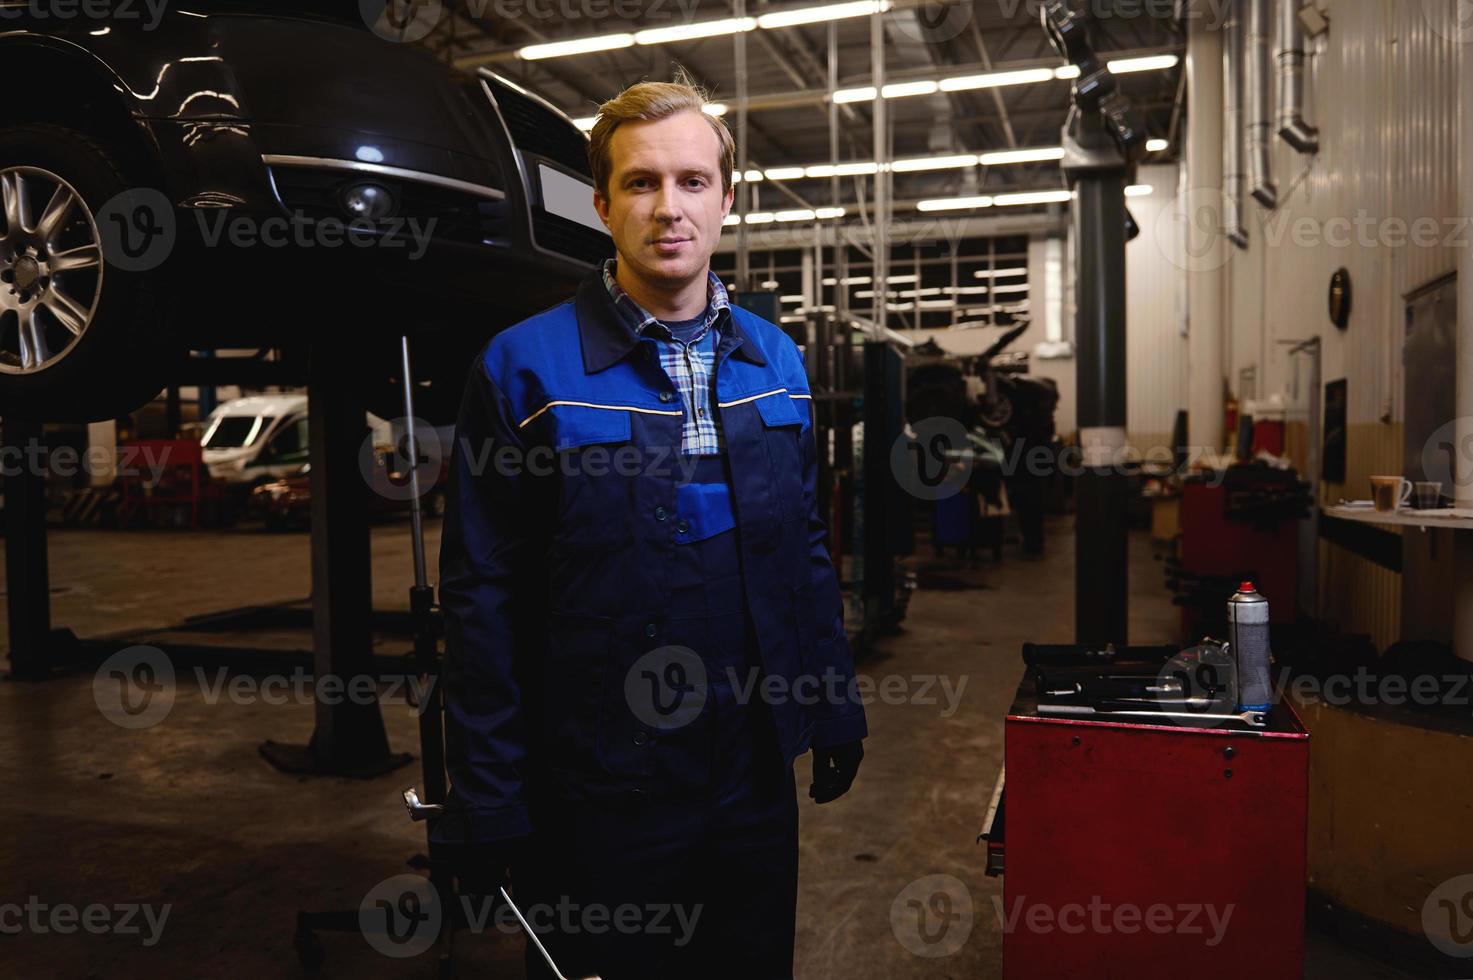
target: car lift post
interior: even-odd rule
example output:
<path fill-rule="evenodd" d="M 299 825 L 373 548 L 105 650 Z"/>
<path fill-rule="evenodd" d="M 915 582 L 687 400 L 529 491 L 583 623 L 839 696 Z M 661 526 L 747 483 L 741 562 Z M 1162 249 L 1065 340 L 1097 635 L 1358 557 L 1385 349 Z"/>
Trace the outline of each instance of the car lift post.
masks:
<path fill-rule="evenodd" d="M 51 676 L 50 651 L 53 640 L 50 611 L 50 596 L 47 546 L 45 474 L 31 468 L 42 454 L 28 451 L 41 446 L 42 424 L 9 416 L 3 422 L 4 505 L 5 525 L 5 556 L 10 668 L 6 678 L 14 680 L 41 680 Z"/>
<path fill-rule="evenodd" d="M 1120 469 L 1126 434 L 1126 346 L 1125 247 L 1135 227 L 1125 207 L 1125 191 L 1144 146 L 1145 135 L 1104 61 L 1096 56 L 1090 40 L 1088 18 L 1071 10 L 1065 0 L 1049 0 L 1040 16 L 1056 49 L 1081 70 L 1072 92 L 1073 103 L 1063 131 L 1064 157 L 1060 165 L 1073 193 L 1073 217 L 1076 248 L 1077 308 L 1076 313 L 1078 420 L 1083 466 L 1077 481 L 1075 628 L 1076 642 L 1126 644 L 1128 637 L 1128 478 Z"/>
<path fill-rule="evenodd" d="M 408 763 L 413 756 L 391 753 L 377 697 L 377 678 L 372 674 L 371 573 L 367 477 L 359 462 L 367 439 L 366 408 L 360 389 L 363 366 L 348 349 L 329 350 L 315 343 L 309 352 L 308 366 L 313 664 L 316 687 L 314 732 L 307 746 L 284 745 L 268 741 L 259 748 L 263 756 L 281 771 L 370 778 Z M 366 686 L 363 677 L 369 678 L 374 696 L 365 699 L 358 695 Z"/>

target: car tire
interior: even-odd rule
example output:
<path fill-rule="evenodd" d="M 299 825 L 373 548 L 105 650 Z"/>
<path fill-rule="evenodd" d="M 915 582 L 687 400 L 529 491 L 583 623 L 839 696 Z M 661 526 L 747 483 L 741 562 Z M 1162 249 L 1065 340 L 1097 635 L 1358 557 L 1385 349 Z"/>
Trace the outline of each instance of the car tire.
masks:
<path fill-rule="evenodd" d="M 117 162 L 118 155 L 82 133 L 54 124 L 29 124 L 0 128 L 0 322 L 0 414 L 42 421 L 84 422 L 119 417 L 155 396 L 166 381 L 171 345 L 165 341 L 153 273 L 118 268 L 106 255 L 97 216 L 115 196 L 137 185 Z M 48 207 L 64 192 L 72 197 L 64 219 L 55 223 L 54 236 L 42 227 Z M 23 346 L 19 303 L 33 320 Z M 17 223 L 14 200 L 25 201 L 24 212 Z M 96 259 L 87 265 L 89 247 L 95 250 Z M 64 261 L 74 268 L 53 268 Z"/>

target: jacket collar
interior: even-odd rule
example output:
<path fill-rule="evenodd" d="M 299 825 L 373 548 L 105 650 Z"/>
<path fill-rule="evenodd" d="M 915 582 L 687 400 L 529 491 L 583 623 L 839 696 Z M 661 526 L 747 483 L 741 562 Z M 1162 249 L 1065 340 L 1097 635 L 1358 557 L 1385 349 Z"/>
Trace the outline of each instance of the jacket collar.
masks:
<path fill-rule="evenodd" d="M 608 368 L 628 355 L 641 340 L 614 307 L 613 300 L 604 284 L 602 269 L 597 267 L 579 286 L 574 299 L 575 312 L 579 331 L 585 373 L 592 374 Z M 762 367 L 767 363 L 752 339 L 746 332 L 731 306 L 727 314 L 736 342 L 732 353 Z"/>

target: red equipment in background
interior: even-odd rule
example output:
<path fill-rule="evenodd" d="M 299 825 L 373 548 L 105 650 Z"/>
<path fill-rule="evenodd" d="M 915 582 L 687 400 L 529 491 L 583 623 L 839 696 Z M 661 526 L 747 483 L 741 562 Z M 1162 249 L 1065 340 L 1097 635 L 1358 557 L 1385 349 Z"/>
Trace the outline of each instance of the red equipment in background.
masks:
<path fill-rule="evenodd" d="M 1174 602 L 1181 607 L 1182 639 L 1189 642 L 1205 635 L 1224 635 L 1226 630 L 1225 600 L 1240 581 L 1251 580 L 1271 603 L 1271 625 L 1293 624 L 1298 606 L 1298 523 L 1311 506 L 1308 486 L 1291 470 L 1249 464 L 1231 466 L 1226 472 L 1188 478 L 1182 483 L 1178 556 L 1168 561 L 1168 585 L 1176 594 Z"/>
<path fill-rule="evenodd" d="M 203 461 L 201 445 L 197 439 L 133 440 L 120 443 L 120 463 L 118 481 L 122 494 L 120 515 L 124 521 L 139 520 L 151 526 L 171 526 L 200 527 L 202 516 L 214 517 L 223 497 L 223 485 L 212 477 Z"/>
<path fill-rule="evenodd" d="M 1006 835 L 989 834 L 989 867 L 1000 868 L 1006 850 L 1003 915 L 1004 980 L 1126 980 L 1242 980 L 1300 980 L 1303 967 L 1309 738 L 1297 715 L 1285 702 L 1274 705 L 1265 729 L 1192 727 L 1190 722 L 1063 718 L 1039 715 L 1033 686 L 1026 681 L 1005 721 Z"/>

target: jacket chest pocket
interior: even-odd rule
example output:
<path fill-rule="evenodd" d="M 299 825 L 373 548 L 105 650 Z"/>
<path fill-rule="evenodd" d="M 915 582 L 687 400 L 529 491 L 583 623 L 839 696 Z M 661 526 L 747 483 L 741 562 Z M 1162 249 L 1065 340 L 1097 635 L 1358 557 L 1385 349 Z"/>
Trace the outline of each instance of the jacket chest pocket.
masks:
<path fill-rule="evenodd" d="M 802 439 L 807 438 L 804 428 L 806 421 L 806 402 L 798 402 L 786 392 L 757 399 L 755 403 L 761 418 L 763 435 L 772 468 L 771 482 L 777 501 L 779 521 L 783 523 L 807 519 L 803 503 L 803 468 Z"/>
<path fill-rule="evenodd" d="M 630 541 L 634 475 L 637 470 L 637 454 L 631 443 L 631 422 L 628 410 L 555 405 L 551 412 L 549 440 L 553 453 L 547 464 L 554 470 L 559 498 L 558 536 L 577 545 L 622 546 Z"/>

